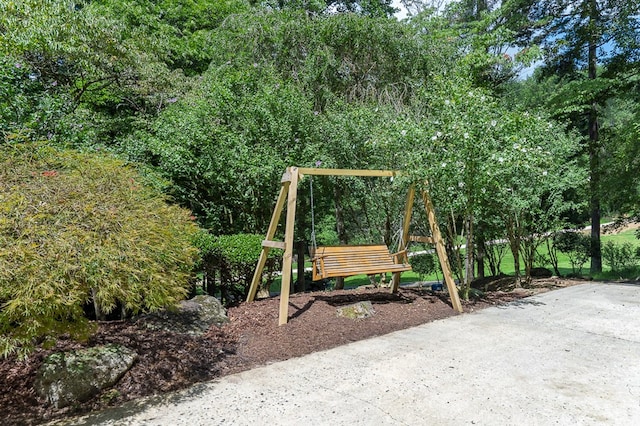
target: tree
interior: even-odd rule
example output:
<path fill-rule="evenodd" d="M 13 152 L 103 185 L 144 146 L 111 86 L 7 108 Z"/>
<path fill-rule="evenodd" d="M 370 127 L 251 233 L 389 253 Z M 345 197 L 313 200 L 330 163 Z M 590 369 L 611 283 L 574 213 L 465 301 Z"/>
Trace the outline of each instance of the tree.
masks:
<path fill-rule="evenodd" d="M 544 53 L 544 71 L 562 78 L 565 84 L 557 99 L 563 108 L 557 108 L 558 115 L 572 115 L 574 125 L 582 130 L 587 138 L 586 151 L 589 158 L 590 181 L 591 247 L 591 273 L 601 272 L 602 266 L 600 235 L 601 199 L 602 187 L 600 121 L 603 107 L 607 99 L 612 97 L 616 90 L 631 83 L 626 72 L 640 60 L 640 21 L 638 17 L 640 6 L 639 0 L 542 0 L 509 0 L 502 5 L 498 24 L 503 24 L 515 31 L 515 42 L 522 47 L 541 46 Z M 605 66 L 605 71 L 599 73 L 599 64 Z"/>
<path fill-rule="evenodd" d="M 211 34 L 229 15 L 247 10 L 249 6 L 243 0 L 231 0 L 222 2 L 165 0 L 154 2 L 138 0 L 105 0 L 83 1 L 59 0 L 0 2 L 0 51 L 5 57 L 0 66 L 0 94 L 9 86 L 7 103 L 11 113 L 8 121 L 2 120 L 5 134 L 28 134 L 32 139 L 45 138 L 58 143 L 85 147 L 112 146 L 114 141 L 138 128 L 145 128 L 148 120 L 177 99 L 189 88 L 192 76 L 197 76 L 209 66 L 213 53 L 210 42 Z"/>
<path fill-rule="evenodd" d="M 315 14 L 353 13 L 371 17 L 391 17 L 397 9 L 392 6 L 392 0 L 267 0 L 265 1 L 251 0 L 249 2 L 255 6 L 266 6 L 281 10 L 290 9 L 296 9 L 303 10 L 310 14 Z"/>
<path fill-rule="evenodd" d="M 431 181 L 430 191 L 437 206 L 455 223 L 461 222 L 466 240 L 465 258 L 461 258 L 461 250 L 452 260 L 459 270 L 466 269 L 463 290 L 463 298 L 473 276 L 472 269 L 477 226 L 493 226 L 504 231 L 501 237 L 508 240 L 515 262 L 516 277 L 520 278 L 521 264 L 523 260 L 526 278 L 533 264 L 536 240 L 532 237 L 560 227 L 566 209 L 571 206 L 564 197 L 566 191 L 582 182 L 580 170 L 570 159 L 574 151 L 575 139 L 565 133 L 565 129 L 541 113 L 510 111 L 502 108 L 494 97 L 485 91 L 473 87 L 469 81 L 451 74 L 446 80 L 440 79 L 423 96 L 421 114 L 413 117 L 416 123 L 408 132 L 406 144 L 411 147 L 408 168 L 423 180 Z M 451 245 L 456 243 L 457 233 L 450 232 Z"/>
<path fill-rule="evenodd" d="M 610 211 L 623 213 L 640 218 L 640 145 L 638 141 L 640 137 L 640 99 L 637 85 L 636 88 L 620 94 L 608 102 L 603 112 L 603 123 L 601 135 L 606 149 L 603 154 L 602 163 L 603 174 L 602 179 L 603 187 L 607 189 L 606 204 Z"/>

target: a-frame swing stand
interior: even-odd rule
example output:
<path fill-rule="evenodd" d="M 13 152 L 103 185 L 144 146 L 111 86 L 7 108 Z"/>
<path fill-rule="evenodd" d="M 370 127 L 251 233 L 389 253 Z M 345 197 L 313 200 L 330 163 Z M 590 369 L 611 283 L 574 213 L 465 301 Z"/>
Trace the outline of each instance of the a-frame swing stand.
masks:
<path fill-rule="evenodd" d="M 247 298 L 247 303 L 254 300 L 258 287 L 262 280 L 262 274 L 270 249 L 275 248 L 284 250 L 282 271 L 279 316 L 279 325 L 287 324 L 288 319 L 288 309 L 290 290 L 292 278 L 292 266 L 294 243 L 294 229 L 297 198 L 298 182 L 303 175 L 348 176 L 373 177 L 390 177 L 397 176 L 400 172 L 385 170 L 362 170 L 306 168 L 288 167 L 281 180 L 281 187 L 265 239 L 262 243 L 262 250 L 254 274 Z M 409 236 L 409 229 L 415 196 L 415 186 L 411 186 L 408 193 L 404 216 L 403 225 L 402 246 L 399 250 L 404 250 L 409 241 L 428 243 L 435 245 L 438 256 L 453 308 L 459 312 L 463 311 L 459 298 L 458 291 L 453 279 L 445 248 L 436 218 L 435 212 L 431 199 L 426 190 L 421 193 L 430 226 L 431 236 Z M 287 204 L 284 241 L 273 241 L 285 204 Z M 391 286 L 391 291 L 396 292 L 399 285 L 400 274 L 394 274 Z"/>

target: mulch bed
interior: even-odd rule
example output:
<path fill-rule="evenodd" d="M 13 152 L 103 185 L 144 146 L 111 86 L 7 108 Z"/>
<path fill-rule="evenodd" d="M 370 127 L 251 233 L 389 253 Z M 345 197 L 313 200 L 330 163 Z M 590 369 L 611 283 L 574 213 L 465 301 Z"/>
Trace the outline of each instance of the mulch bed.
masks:
<path fill-rule="evenodd" d="M 85 343 L 79 343 L 62 337 L 52 349 L 38 348 L 27 360 L 21 361 L 11 358 L 0 360 L 0 424 L 5 425 L 32 425 L 118 405 L 128 400 L 185 388 L 193 384 L 272 363 L 426 323 L 458 314 L 451 307 L 445 294 L 419 288 L 401 288 L 397 294 L 391 294 L 385 289 L 366 289 L 294 294 L 290 299 L 288 324 L 278 327 L 279 298 L 273 298 L 252 303 L 243 303 L 228 310 L 230 322 L 219 328 L 214 326 L 204 336 L 196 337 L 140 328 L 132 322 L 100 323 L 96 334 Z M 37 370 L 46 356 L 54 352 L 104 344 L 118 343 L 135 350 L 139 355 L 139 359 L 114 388 L 104 392 L 86 403 L 56 410 L 35 394 L 33 386 Z M 465 312 L 470 312 L 576 282 L 549 279 L 535 281 L 530 288 L 506 292 L 498 291 L 487 293 L 480 299 L 463 303 Z M 371 301 L 376 314 L 369 318 L 356 320 L 336 316 L 337 307 L 361 301 Z"/>

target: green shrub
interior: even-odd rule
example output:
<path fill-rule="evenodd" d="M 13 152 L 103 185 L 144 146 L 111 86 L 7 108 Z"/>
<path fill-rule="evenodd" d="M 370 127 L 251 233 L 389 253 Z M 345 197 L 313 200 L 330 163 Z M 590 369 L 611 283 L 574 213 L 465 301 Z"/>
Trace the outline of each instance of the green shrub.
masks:
<path fill-rule="evenodd" d="M 219 296 L 223 304 L 227 306 L 244 300 L 247 296 L 255 268 L 259 258 L 262 247 L 263 235 L 253 234 L 240 234 L 216 236 L 206 233 L 201 233 L 196 239 L 196 245 L 201 251 L 203 262 L 201 266 L 204 271 L 204 289 L 209 295 Z M 273 273 L 281 268 L 280 256 L 272 249 L 265 265 L 264 273 L 267 278 L 266 283 L 261 283 L 261 288 L 267 291 L 273 281 Z"/>
<path fill-rule="evenodd" d="M 28 350 L 35 338 L 55 335 L 60 332 L 81 333 L 89 323 L 85 314 L 85 307 L 93 308 L 96 318 L 103 319 L 117 308 L 128 315 L 173 305 L 186 295 L 197 249 L 190 243 L 197 229 L 188 211 L 167 204 L 163 196 L 143 184 L 141 176 L 118 160 L 69 151 L 60 152 L 46 146 L 33 144 L 3 145 L 0 154 L 0 335 L 0 352 L 5 356 L 19 349 Z"/>
<path fill-rule="evenodd" d="M 553 237 L 553 248 L 567 255 L 569 258 L 572 268 L 574 274 L 580 274 L 583 266 L 588 261 L 590 254 L 590 237 L 581 233 L 573 231 L 567 231 L 565 232 L 558 232 Z"/>
<path fill-rule="evenodd" d="M 637 249 L 630 242 L 616 243 L 612 241 L 608 241 L 602 245 L 602 255 L 604 263 L 610 267 L 612 272 L 621 273 L 627 271 L 631 271 L 637 267 L 638 262 Z"/>
<path fill-rule="evenodd" d="M 432 254 L 419 254 L 409 258 L 410 263 L 413 271 L 418 274 L 420 280 L 424 280 L 426 276 L 436 271 L 436 263 Z"/>

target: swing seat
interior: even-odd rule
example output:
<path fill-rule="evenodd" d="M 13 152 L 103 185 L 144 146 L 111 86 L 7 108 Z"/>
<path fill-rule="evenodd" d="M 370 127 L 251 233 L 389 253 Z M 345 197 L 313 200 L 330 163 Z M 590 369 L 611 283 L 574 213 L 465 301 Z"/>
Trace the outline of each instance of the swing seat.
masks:
<path fill-rule="evenodd" d="M 370 275 L 389 272 L 398 273 L 411 270 L 411 266 L 408 262 L 406 250 L 391 254 L 386 245 L 357 245 L 355 246 L 324 246 L 318 247 L 312 260 L 314 281 L 327 278 L 342 277 L 364 274 Z"/>

